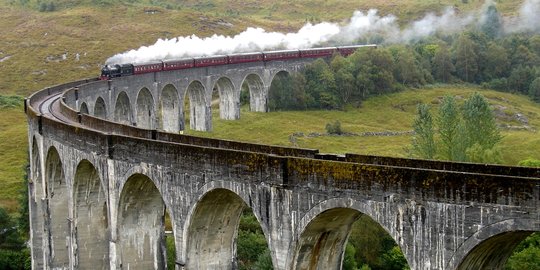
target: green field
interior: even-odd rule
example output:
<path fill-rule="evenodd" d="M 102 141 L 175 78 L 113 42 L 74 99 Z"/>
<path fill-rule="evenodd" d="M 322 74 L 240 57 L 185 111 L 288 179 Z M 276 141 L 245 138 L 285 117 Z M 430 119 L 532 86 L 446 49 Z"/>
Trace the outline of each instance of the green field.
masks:
<path fill-rule="evenodd" d="M 262 113 L 250 112 L 246 106 L 242 108 L 240 121 L 219 120 L 217 107 L 213 112 L 213 133 L 188 131 L 188 133 L 201 136 L 228 139 L 239 138 L 246 141 L 266 144 L 315 148 L 325 153 L 352 153 L 404 157 L 408 156 L 406 150 L 411 141 L 411 135 L 407 134 L 392 136 L 326 136 L 325 124 L 339 120 L 344 131 L 361 135 L 367 132 L 403 132 L 412 131 L 412 124 L 417 104 L 422 103 L 431 104 L 435 113 L 442 96 L 449 94 L 464 100 L 475 91 L 482 93 L 497 110 L 497 122 L 512 127 L 502 129 L 503 138 L 502 144 L 504 164 L 515 165 L 521 160 L 528 158 L 540 159 L 540 137 L 537 130 L 540 125 L 540 104 L 532 102 L 526 97 L 471 87 L 453 86 L 441 86 L 431 88 L 411 90 L 389 95 L 370 98 L 358 108 L 349 107 L 346 111 L 297 111 Z M 523 114 L 529 122 L 527 130 L 519 130 L 527 126 L 517 121 L 516 114 Z M 308 136 L 315 133 L 321 136 Z"/>

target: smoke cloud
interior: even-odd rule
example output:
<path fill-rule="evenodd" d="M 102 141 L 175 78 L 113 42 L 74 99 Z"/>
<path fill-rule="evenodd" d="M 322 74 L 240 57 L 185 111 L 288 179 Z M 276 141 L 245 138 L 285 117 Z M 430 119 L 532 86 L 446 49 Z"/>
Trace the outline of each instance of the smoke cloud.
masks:
<path fill-rule="evenodd" d="M 487 7 L 494 4 L 491 0 L 487 0 L 481 11 L 461 14 L 454 8 L 448 7 L 439 15 L 430 12 L 422 18 L 401 28 L 395 15 L 380 16 L 375 8 L 365 12 L 355 11 L 347 24 L 343 25 L 326 22 L 315 24 L 308 23 L 295 33 L 268 32 L 261 28 L 250 27 L 235 36 L 214 35 L 206 38 L 201 38 L 195 35 L 168 39 L 158 39 L 155 44 L 115 55 L 107 60 L 105 64 L 141 63 L 161 60 L 234 53 L 284 49 L 299 49 L 320 46 L 332 46 L 354 44 L 361 42 L 394 43 L 406 43 L 421 39 L 435 34 L 444 35 L 449 35 L 461 32 L 467 27 L 478 26 L 486 21 Z M 504 33 L 529 32 L 540 33 L 540 0 L 526 0 L 520 9 L 519 16 L 511 18 L 502 18 Z"/>

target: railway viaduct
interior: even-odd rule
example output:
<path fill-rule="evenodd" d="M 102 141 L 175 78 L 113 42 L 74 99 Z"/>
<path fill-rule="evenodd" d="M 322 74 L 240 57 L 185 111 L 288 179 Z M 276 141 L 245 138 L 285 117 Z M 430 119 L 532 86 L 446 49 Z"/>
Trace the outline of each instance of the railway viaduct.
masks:
<path fill-rule="evenodd" d="M 340 269 L 345 245 L 353 222 L 365 214 L 383 227 L 395 240 L 403 252 L 411 269 L 501 269 L 514 247 L 530 233 L 540 231 L 540 169 L 351 155 L 325 155 L 315 150 L 271 146 L 196 137 L 178 134 L 184 127 L 184 96 L 189 98 L 190 128 L 211 131 L 211 92 L 216 88 L 220 95 L 220 117 L 227 119 L 238 119 L 240 89 L 245 82 L 250 88 L 251 110 L 264 112 L 270 84 L 276 73 L 300 70 L 306 62 L 291 60 L 171 71 L 119 78 L 110 81 L 84 80 L 62 84 L 39 91 L 25 101 L 25 110 L 28 117 L 31 173 L 29 183 L 32 264 L 35 269 L 166 269 L 164 218 L 170 216 L 176 249 L 176 269 L 236 269 L 236 238 L 240 215 L 245 207 L 251 208 L 261 226 L 268 244 L 275 269 Z"/>

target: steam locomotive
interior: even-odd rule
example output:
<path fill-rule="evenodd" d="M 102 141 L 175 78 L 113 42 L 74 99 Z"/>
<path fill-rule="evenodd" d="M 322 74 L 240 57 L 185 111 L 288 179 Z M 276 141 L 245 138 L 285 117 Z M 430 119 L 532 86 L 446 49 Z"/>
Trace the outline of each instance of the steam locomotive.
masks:
<path fill-rule="evenodd" d="M 107 65 L 102 68 L 100 79 L 107 80 L 115 77 L 119 77 L 164 71 L 177 70 L 198 67 L 203 67 L 254 62 L 284 60 L 300 58 L 313 58 L 328 57 L 338 53 L 345 57 L 355 52 L 357 48 L 366 47 L 376 47 L 376 45 L 353 45 L 351 46 L 332 47 L 304 49 L 298 50 L 286 50 L 263 52 L 243 53 L 227 55 L 220 55 L 205 57 L 186 58 L 177 60 L 166 60 L 140 64 L 125 64 Z"/>

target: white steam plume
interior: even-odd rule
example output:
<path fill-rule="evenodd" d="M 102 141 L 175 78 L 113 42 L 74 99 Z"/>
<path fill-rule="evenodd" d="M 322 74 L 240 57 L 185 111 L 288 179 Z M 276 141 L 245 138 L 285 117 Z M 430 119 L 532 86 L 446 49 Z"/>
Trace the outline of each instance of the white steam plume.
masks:
<path fill-rule="evenodd" d="M 540 0 L 526 0 L 520 9 L 518 18 L 507 18 L 507 23 L 505 23 L 505 32 L 509 33 L 522 32 L 527 32 L 540 33 Z"/>
<path fill-rule="evenodd" d="M 449 35 L 463 31 L 467 26 L 479 25 L 485 21 L 487 7 L 494 4 L 491 0 L 487 0 L 482 10 L 476 13 L 459 14 L 453 7 L 446 8 L 442 14 L 429 13 L 419 20 L 413 22 L 401 29 L 394 15 L 380 16 L 377 10 L 372 9 L 365 13 L 361 11 L 355 11 L 346 25 L 325 22 L 313 25 L 308 23 L 295 33 L 268 32 L 261 28 L 249 28 L 237 35 L 233 36 L 214 35 L 206 38 L 200 38 L 195 35 L 170 39 L 158 39 L 155 44 L 115 55 L 107 60 L 106 64 L 136 63 L 201 56 L 282 49 L 298 49 L 329 45 L 350 44 L 362 39 L 367 40 L 375 38 L 387 43 L 406 43 L 436 34 Z M 521 32 L 531 32 L 540 33 L 540 0 L 526 0 L 521 8 L 518 18 L 505 18 L 503 27 L 506 33 Z"/>

